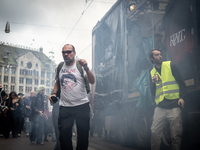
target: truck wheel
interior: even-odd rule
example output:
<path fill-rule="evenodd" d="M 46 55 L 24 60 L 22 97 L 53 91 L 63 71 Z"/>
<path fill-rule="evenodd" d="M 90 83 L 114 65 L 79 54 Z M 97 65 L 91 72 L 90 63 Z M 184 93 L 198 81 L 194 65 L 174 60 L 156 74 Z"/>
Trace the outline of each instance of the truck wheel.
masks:
<path fill-rule="evenodd" d="M 131 131 L 129 126 L 130 118 L 126 110 L 124 108 L 120 110 L 119 110 L 117 118 L 117 127 L 116 125 L 117 129 L 117 139 L 121 144 L 121 145 L 125 146 L 129 146 L 131 142 L 130 141 L 131 137 L 130 134 L 131 136 Z"/>
<path fill-rule="evenodd" d="M 150 148 L 150 121 L 147 114 L 143 111 L 140 109 L 136 109 L 138 110 L 134 111 L 133 118 L 134 138 L 134 142 L 136 146 L 136 147 L 144 149 L 143 148 L 147 149 Z"/>

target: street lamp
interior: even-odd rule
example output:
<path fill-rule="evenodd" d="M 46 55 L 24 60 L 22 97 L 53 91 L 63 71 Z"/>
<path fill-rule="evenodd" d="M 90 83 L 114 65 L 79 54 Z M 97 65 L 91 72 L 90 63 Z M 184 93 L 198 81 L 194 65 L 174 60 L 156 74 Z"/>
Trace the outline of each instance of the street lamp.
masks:
<path fill-rule="evenodd" d="M 129 8 L 131 12 L 135 7 L 135 4 L 131 4 Z"/>
<path fill-rule="evenodd" d="M 10 31 L 10 23 L 7 21 L 5 28 L 5 33 L 9 33 Z"/>

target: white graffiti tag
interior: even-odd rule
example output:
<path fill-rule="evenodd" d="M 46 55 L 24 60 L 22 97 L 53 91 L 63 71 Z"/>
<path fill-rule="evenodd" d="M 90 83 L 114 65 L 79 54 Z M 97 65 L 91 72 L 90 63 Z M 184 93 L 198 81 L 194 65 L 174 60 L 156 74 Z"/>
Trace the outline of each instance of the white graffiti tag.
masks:
<path fill-rule="evenodd" d="M 185 39 L 185 29 L 183 29 L 174 34 L 170 36 L 170 46 L 176 46 L 176 44 L 177 44 L 184 41 Z"/>

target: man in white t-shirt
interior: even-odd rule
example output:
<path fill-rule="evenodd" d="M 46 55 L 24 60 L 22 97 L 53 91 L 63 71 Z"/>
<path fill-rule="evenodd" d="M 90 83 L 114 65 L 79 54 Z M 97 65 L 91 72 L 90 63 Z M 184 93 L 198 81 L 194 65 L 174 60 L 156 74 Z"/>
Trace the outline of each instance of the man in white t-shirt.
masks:
<path fill-rule="evenodd" d="M 76 54 L 74 46 L 69 44 L 63 46 L 62 52 L 64 63 L 59 72 L 56 76 L 56 81 L 54 86 L 53 93 L 48 99 L 53 103 L 51 96 L 55 96 L 60 88 L 60 103 L 59 101 L 60 108 L 59 113 L 58 126 L 60 134 L 59 138 L 61 147 L 62 150 L 73 150 L 72 141 L 72 127 L 75 120 L 76 122 L 78 138 L 77 145 L 77 150 L 87 150 L 88 146 L 89 129 L 90 129 L 89 123 L 90 119 L 90 112 L 89 101 L 87 96 L 87 92 L 85 87 L 85 81 L 77 67 L 76 63 L 80 63 L 80 64 L 84 70 L 83 74 L 89 83 L 94 84 L 95 79 L 93 74 L 88 67 L 86 60 L 81 59 L 76 62 L 75 57 Z M 57 67 L 56 70 L 57 72 Z"/>

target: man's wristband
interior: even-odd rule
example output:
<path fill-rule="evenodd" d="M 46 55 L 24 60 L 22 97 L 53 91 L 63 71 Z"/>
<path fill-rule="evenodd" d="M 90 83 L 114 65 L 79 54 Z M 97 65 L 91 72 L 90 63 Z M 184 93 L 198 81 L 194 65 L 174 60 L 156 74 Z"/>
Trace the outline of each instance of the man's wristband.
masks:
<path fill-rule="evenodd" d="M 84 69 L 86 72 L 90 69 L 87 67 L 88 68 Z"/>
<path fill-rule="evenodd" d="M 56 95 L 58 93 L 52 93 Z"/>

